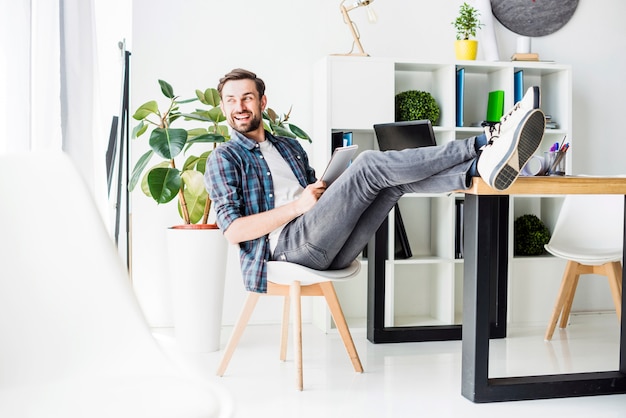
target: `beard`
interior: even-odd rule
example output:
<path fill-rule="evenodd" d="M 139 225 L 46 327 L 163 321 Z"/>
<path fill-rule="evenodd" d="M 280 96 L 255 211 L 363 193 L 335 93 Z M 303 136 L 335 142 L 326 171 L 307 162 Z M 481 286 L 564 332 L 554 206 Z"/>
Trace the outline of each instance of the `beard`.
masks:
<path fill-rule="evenodd" d="M 251 117 L 248 121 L 242 122 L 233 117 L 231 118 L 231 122 L 232 128 L 239 132 L 243 134 L 257 130 L 262 122 L 262 118 L 258 114 L 256 115 L 249 113 Z"/>

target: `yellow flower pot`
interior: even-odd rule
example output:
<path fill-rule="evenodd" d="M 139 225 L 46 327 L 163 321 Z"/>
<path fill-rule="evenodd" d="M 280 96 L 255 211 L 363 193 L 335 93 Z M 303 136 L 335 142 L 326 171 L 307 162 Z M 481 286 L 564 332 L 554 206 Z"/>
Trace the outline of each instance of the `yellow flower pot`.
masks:
<path fill-rule="evenodd" d="M 478 41 L 476 40 L 455 40 L 455 51 L 457 60 L 475 60 L 477 55 Z"/>

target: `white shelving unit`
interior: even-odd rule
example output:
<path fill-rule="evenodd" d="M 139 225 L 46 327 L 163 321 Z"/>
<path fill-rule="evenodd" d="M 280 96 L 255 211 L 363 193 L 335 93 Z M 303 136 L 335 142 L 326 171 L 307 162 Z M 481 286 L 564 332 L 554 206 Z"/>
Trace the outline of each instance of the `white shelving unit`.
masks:
<path fill-rule="evenodd" d="M 378 149 L 373 124 L 395 121 L 395 95 L 406 90 L 430 91 L 442 111 L 434 129 L 438 145 L 481 133 L 483 128 L 472 126 L 485 120 L 489 91 L 504 90 L 505 111 L 513 106 L 515 72 L 522 70 L 524 89 L 535 84 L 541 88 L 542 110 L 558 124 L 558 129 L 548 129 L 538 152 L 541 156 L 555 142 L 561 142 L 566 134 L 568 143 L 573 145 L 572 124 L 572 87 L 571 66 L 544 62 L 484 62 L 472 61 L 436 63 L 381 58 L 328 56 L 318 62 L 315 69 L 315 83 L 313 163 L 319 173 L 331 156 L 331 134 L 332 130 L 353 131 L 353 142 L 359 144 L 359 149 Z M 385 327 L 408 327 L 438 325 L 457 325 L 461 324 L 463 271 L 463 260 L 455 259 L 455 201 L 463 194 L 427 195 L 411 194 L 403 197 L 399 204 L 413 254 L 409 260 L 393 260 L 393 248 L 389 249 L 390 258 L 385 264 Z M 360 277 L 345 285 L 336 285 L 337 291 L 350 326 L 364 327 L 367 310 L 367 259 Z M 513 240 L 512 220 L 524 213 L 535 213 L 551 228 L 561 203 L 558 199 L 537 197 L 511 198 L 510 209 L 510 240 Z M 560 271 L 561 266 L 551 257 L 514 259 L 511 251 L 509 262 L 511 289 L 520 289 L 516 282 L 521 275 L 534 274 L 537 263 L 546 271 Z M 456 127 L 456 75 L 459 68 L 465 68 L 464 111 L 464 126 Z M 330 317 L 323 308 L 316 308 L 315 323 L 326 331 L 332 328 Z M 509 320 L 524 321 L 525 310 L 511 301 Z M 540 310 L 538 321 L 547 321 L 552 302 L 551 297 L 545 314 Z M 393 210 L 390 214 L 389 247 L 393 247 Z M 571 174 L 571 150 L 566 158 L 566 171 Z M 556 277 L 555 288 L 559 281 Z"/>

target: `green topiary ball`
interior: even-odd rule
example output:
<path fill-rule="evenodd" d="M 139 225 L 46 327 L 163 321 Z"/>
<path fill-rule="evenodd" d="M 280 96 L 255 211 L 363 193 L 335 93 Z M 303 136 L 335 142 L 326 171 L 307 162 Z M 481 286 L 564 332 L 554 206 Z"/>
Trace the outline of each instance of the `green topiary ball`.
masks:
<path fill-rule="evenodd" d="M 395 107 L 396 121 L 426 120 L 427 118 L 434 126 L 440 115 L 440 109 L 434 98 L 430 93 L 424 91 L 410 90 L 399 93 L 395 97 Z"/>
<path fill-rule="evenodd" d="M 517 218 L 514 223 L 514 254 L 526 256 L 540 255 L 545 253 L 544 245 L 548 243 L 551 237 L 549 230 L 537 216 L 531 214 L 527 214 Z"/>

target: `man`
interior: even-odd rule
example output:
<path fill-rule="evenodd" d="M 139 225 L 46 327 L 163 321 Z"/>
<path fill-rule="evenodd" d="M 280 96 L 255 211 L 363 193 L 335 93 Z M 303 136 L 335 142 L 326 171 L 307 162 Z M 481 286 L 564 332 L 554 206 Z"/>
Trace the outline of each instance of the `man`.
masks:
<path fill-rule="evenodd" d="M 221 78 L 217 88 L 221 97 L 221 108 L 232 130 L 231 140 L 217 147 L 208 159 L 205 182 L 214 206 L 218 224 L 229 242 L 240 246 L 241 265 L 245 286 L 248 291 L 266 292 L 267 278 L 266 261 L 271 260 L 289 261 L 319 270 L 344 268 L 356 258 L 398 200 L 405 193 L 442 193 L 471 187 L 472 176 L 479 175 L 492 187 L 501 190 L 508 188 L 517 177 L 520 170 L 540 145 L 545 127 L 545 118 L 539 107 L 539 88 L 531 87 L 522 100 L 497 124 L 486 130 L 485 134 L 437 146 L 385 152 L 371 150 L 363 151 L 340 177 L 327 189 L 324 182 L 316 178 L 305 151 L 297 140 L 273 136 L 263 129 L 262 113 L 267 103 L 264 82 L 253 73 L 242 69 L 235 69 Z"/>

